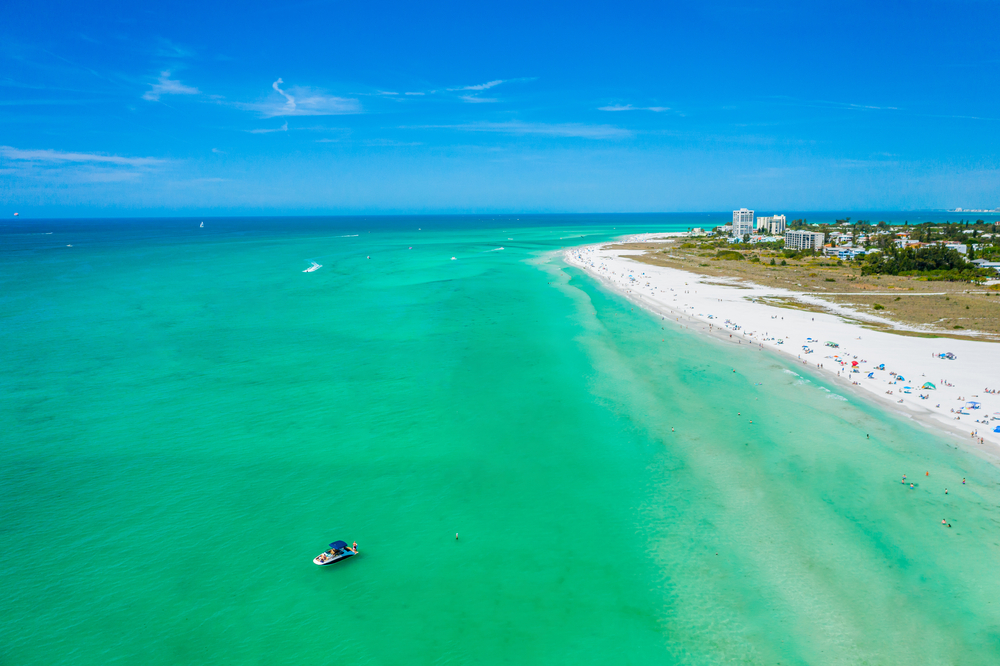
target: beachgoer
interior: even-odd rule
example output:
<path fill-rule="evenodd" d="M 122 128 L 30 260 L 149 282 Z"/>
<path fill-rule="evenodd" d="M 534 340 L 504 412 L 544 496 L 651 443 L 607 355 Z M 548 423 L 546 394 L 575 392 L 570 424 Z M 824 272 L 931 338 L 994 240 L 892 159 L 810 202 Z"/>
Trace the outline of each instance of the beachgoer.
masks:
<path fill-rule="evenodd" d="M 941 519 L 943 520 L 941 521 L 942 525 L 947 525 L 947 521 L 945 519 Z"/>
<path fill-rule="evenodd" d="M 945 492 L 946 496 L 948 494 L 948 490 L 946 487 Z"/>
<path fill-rule="evenodd" d="M 966 480 L 963 476 L 962 483 L 964 485 L 966 484 Z"/>
<path fill-rule="evenodd" d="M 355 554 L 359 553 L 358 552 L 358 549 L 357 542 L 353 542 L 353 546 L 352 549 Z"/>
<path fill-rule="evenodd" d="M 910 485 L 911 490 L 912 489 L 914 488 L 914 484 L 912 482 Z"/>

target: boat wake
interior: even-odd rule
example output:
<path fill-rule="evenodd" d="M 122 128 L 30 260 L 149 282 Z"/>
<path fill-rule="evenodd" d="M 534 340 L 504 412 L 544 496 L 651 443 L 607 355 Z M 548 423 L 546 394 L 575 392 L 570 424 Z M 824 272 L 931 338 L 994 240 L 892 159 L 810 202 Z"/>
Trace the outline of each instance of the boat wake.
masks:
<path fill-rule="evenodd" d="M 316 263 L 318 262 L 313 261 L 311 266 L 303 271 L 305 273 L 314 272 L 323 267 L 321 266 L 323 265 Z"/>

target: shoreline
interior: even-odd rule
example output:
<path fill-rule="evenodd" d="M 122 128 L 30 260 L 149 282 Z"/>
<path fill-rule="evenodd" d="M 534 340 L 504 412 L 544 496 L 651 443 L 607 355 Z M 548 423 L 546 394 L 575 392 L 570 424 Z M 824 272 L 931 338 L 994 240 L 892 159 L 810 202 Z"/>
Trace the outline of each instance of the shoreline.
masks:
<path fill-rule="evenodd" d="M 616 248 L 622 244 L 676 236 L 687 236 L 685 232 L 631 235 L 608 243 L 591 244 L 561 250 L 564 263 L 579 269 L 633 303 L 682 327 L 737 346 L 776 354 L 783 360 L 790 360 L 862 398 L 942 434 L 954 435 L 970 449 L 1000 464 L 1000 434 L 992 431 L 1000 422 L 991 418 L 995 411 L 1000 418 L 1000 392 L 988 395 L 983 388 L 1000 391 L 1000 376 L 996 386 L 979 386 L 977 382 L 990 381 L 983 368 L 1000 368 L 1000 345 L 986 341 L 902 336 L 862 326 L 866 317 L 840 305 L 832 312 L 815 312 L 782 307 L 760 299 L 791 298 L 810 304 L 817 296 L 633 261 L 629 258 L 645 251 Z M 940 359 L 936 354 L 955 352 L 956 360 Z M 966 409 L 970 401 L 980 402 L 980 409 Z M 937 389 L 920 389 L 926 381 L 935 384 Z M 826 347 L 826 341 L 837 341 L 838 347 Z"/>

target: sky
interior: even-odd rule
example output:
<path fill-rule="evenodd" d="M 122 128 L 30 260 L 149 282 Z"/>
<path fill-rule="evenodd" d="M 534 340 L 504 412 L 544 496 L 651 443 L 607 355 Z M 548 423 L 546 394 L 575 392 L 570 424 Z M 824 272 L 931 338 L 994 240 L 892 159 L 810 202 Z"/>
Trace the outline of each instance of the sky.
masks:
<path fill-rule="evenodd" d="M 94 3 L 5 0 L 0 7 L 0 216 L 69 217 L 162 215 L 724 211 L 745 206 L 763 212 L 789 210 L 902 210 L 1000 207 L 1000 2 L 657 2 L 250 2 Z"/>

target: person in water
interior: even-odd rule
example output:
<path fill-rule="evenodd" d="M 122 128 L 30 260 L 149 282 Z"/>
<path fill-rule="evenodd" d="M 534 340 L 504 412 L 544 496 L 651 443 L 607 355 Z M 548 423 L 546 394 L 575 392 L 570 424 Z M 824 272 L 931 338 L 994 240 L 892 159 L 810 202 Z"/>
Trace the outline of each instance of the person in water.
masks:
<path fill-rule="evenodd" d="M 356 554 L 358 553 L 358 549 L 357 542 L 353 542 L 352 551 Z"/>

